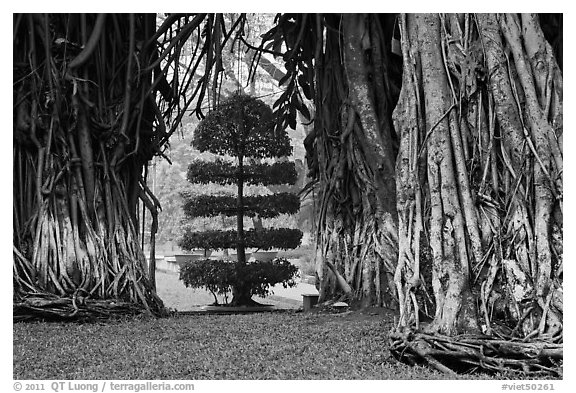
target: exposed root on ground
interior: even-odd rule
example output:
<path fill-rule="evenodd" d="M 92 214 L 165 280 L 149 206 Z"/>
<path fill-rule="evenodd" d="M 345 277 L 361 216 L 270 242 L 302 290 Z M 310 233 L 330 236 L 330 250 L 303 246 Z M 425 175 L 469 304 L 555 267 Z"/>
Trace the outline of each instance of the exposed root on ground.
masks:
<path fill-rule="evenodd" d="M 462 335 L 451 337 L 438 334 L 410 331 L 401 332 L 393 331 L 389 336 L 390 350 L 394 357 L 403 362 L 411 365 L 424 363 L 442 372 L 451 374 L 460 373 L 467 373 L 480 371 L 492 374 L 513 372 L 520 374 L 524 377 L 539 378 L 562 377 L 563 355 L 563 343 L 537 339 L 530 341 L 505 337 L 499 338 L 480 335 Z"/>
<path fill-rule="evenodd" d="M 62 297 L 47 293 L 45 294 L 34 294 L 20 299 L 14 300 L 13 307 L 13 322 L 41 320 L 58 321 L 87 321 L 99 319 L 106 319 L 114 317 L 144 314 L 152 315 L 150 311 L 143 306 L 132 302 L 125 302 L 118 300 L 102 300 L 92 299 L 82 296 L 78 293 L 71 297 Z M 168 311 L 164 309 L 153 310 L 154 316 L 163 316 L 167 315 Z"/>

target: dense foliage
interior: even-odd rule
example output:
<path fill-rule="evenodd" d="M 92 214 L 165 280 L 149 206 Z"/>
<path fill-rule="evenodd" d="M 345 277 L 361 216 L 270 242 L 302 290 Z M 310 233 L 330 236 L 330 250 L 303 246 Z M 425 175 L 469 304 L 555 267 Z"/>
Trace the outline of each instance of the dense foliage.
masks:
<path fill-rule="evenodd" d="M 270 163 L 260 163 L 248 164 L 243 166 L 243 175 L 244 183 L 248 185 L 261 185 L 266 186 L 270 185 L 293 184 L 297 181 L 297 173 L 294 162 L 285 161 Z M 187 178 L 189 182 L 203 184 L 214 183 L 224 185 L 236 184 L 237 167 L 231 162 L 219 158 L 212 162 L 195 159 L 188 167 Z"/>
<path fill-rule="evenodd" d="M 286 249 L 292 249 L 299 246 L 302 238 L 302 233 L 299 229 L 279 228 L 270 228 L 266 229 L 258 230 L 253 229 L 244 231 L 244 247 L 255 248 L 262 250 L 269 250 L 273 248 Z M 238 236 L 236 230 L 215 230 L 198 232 L 187 229 L 178 244 L 182 249 L 191 250 L 196 248 L 207 249 L 220 249 L 233 248 L 237 247 Z"/>
<path fill-rule="evenodd" d="M 193 145 L 202 152 L 209 151 L 215 154 L 240 157 L 266 158 L 288 156 L 293 152 L 288 135 L 284 130 L 275 130 L 273 118 L 271 109 L 262 101 L 243 94 L 237 93 L 222 102 L 217 109 L 209 112 L 205 119 L 201 121 L 194 134 Z"/>
<path fill-rule="evenodd" d="M 261 218 L 275 218 L 282 214 L 296 214 L 300 207 L 300 198 L 294 194 L 285 192 L 268 195 L 261 195 L 247 196 L 243 198 L 244 204 L 244 216 L 253 217 L 257 215 Z M 235 216 L 237 213 L 237 202 L 235 197 L 231 195 L 199 195 L 191 197 L 185 198 L 186 201 L 183 208 L 187 218 L 206 217 L 214 217 L 223 214 L 227 216 Z"/>
<path fill-rule="evenodd" d="M 284 258 L 279 258 L 272 261 L 256 261 L 242 264 L 221 260 L 205 260 L 188 262 L 180 269 L 180 278 L 187 287 L 208 289 L 213 295 L 223 295 L 227 299 L 233 285 L 239 288 L 245 293 L 262 297 L 268 296 L 271 292 L 270 287 L 280 284 L 285 288 L 295 286 L 297 282 L 293 279 L 297 276 L 298 268 Z"/>

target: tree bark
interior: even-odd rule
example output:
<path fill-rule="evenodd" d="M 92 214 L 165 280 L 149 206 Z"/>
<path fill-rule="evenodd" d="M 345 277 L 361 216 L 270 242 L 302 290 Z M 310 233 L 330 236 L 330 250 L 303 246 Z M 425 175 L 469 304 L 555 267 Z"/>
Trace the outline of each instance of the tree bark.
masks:
<path fill-rule="evenodd" d="M 400 327 L 419 326 L 419 312 L 428 306 L 435 307 L 434 319 L 427 329 L 450 335 L 481 331 L 493 334 L 493 320 L 507 315 L 514 323 L 506 333 L 528 337 L 536 331 L 557 334 L 561 321 L 558 309 L 549 307 L 549 302 L 562 287 L 553 268 L 561 268 L 561 253 L 556 245 L 562 241 L 552 241 L 552 227 L 556 236 L 562 230 L 552 213 L 557 200 L 562 200 L 560 191 L 562 159 L 556 130 L 549 122 L 560 122 L 561 94 L 552 87 L 561 80 L 557 66 L 547 50 L 535 16 L 487 15 L 402 15 L 400 19 L 404 69 L 401 96 L 394 114 L 395 127 L 402 137 L 397 161 L 399 232 L 399 258 L 395 278 L 400 304 Z M 425 301 L 428 287 L 434 291 L 434 302 Z M 549 110 L 556 96 L 556 111 Z M 486 72 L 481 68 L 485 60 Z M 427 274 L 429 263 L 433 269 Z"/>
<path fill-rule="evenodd" d="M 344 15 L 341 22 L 342 38 L 331 29 L 331 24 L 337 22 L 329 18 L 320 22 L 319 29 L 324 29 L 321 23 L 326 23 L 326 43 L 321 42 L 321 33 L 317 33 L 317 52 L 316 79 L 319 86 L 315 89 L 331 96 L 326 100 L 324 95 L 317 95 L 315 102 L 316 119 L 314 125 L 315 147 L 307 146 L 308 151 L 318 154 L 319 172 L 319 202 L 317 252 L 316 256 L 317 272 L 320 284 L 320 302 L 333 301 L 341 298 L 363 306 L 394 306 L 394 300 L 392 278 L 397 250 L 394 167 L 394 151 L 387 117 L 378 113 L 375 101 L 375 87 L 371 80 L 373 75 L 368 69 L 374 65 L 365 61 L 372 45 L 381 45 L 380 38 L 368 26 L 374 22 L 369 15 Z M 332 108 L 341 108 L 336 120 Z M 339 48 L 341 38 L 345 46 Z"/>
<path fill-rule="evenodd" d="M 96 16 L 57 14 L 48 16 L 22 15 L 31 29 L 16 29 L 14 33 L 14 59 L 16 80 L 15 91 L 29 91 L 15 107 L 15 114 L 24 110 L 30 113 L 14 130 L 15 143 L 14 172 L 18 177 L 35 179 L 35 183 L 13 189 L 14 199 L 29 201 L 26 207 L 16 210 L 14 245 L 15 318 L 40 316 L 69 318 L 144 311 L 157 315 L 165 314 L 164 306 L 155 293 L 146 268 L 144 254 L 139 244 L 136 201 L 145 194 L 139 182 L 144 165 L 150 157 L 150 146 L 139 142 L 144 107 L 136 109 L 133 101 L 120 97 L 128 84 L 138 93 L 150 86 L 148 78 L 141 76 L 139 85 L 134 83 L 132 70 L 124 60 L 136 56 L 129 50 L 136 34 L 134 18 L 144 21 L 145 16 Z M 89 34 L 90 38 L 82 52 L 65 68 L 62 47 L 83 41 Z M 126 34 L 116 40 L 110 32 L 121 32 L 110 28 L 116 26 Z M 111 78 L 110 68 L 127 78 Z M 118 18 L 130 18 L 130 23 L 120 24 Z M 122 160 L 114 159 L 120 148 Z M 147 118 L 155 119 L 155 114 L 146 114 Z M 121 116 L 123 126 L 118 125 Z"/>

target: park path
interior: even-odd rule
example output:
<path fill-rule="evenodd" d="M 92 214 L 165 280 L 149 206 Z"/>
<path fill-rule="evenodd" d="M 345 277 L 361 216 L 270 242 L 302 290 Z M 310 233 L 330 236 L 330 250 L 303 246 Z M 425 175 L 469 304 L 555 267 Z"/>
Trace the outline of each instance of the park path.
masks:
<path fill-rule="evenodd" d="M 196 289 L 186 288 L 184 284 L 178 278 L 178 272 L 162 270 L 157 270 L 156 277 L 157 292 L 166 307 L 180 311 L 193 311 L 212 303 L 214 299 L 210 292 L 202 289 Z M 266 304 L 271 304 L 280 309 L 297 309 L 302 307 L 302 294 L 311 294 L 318 293 L 314 285 L 298 282 L 297 286 L 290 288 L 283 288 L 281 284 L 272 288 L 274 294 L 263 299 L 255 297 L 256 301 Z M 218 300 L 223 303 L 223 298 Z"/>
<path fill-rule="evenodd" d="M 278 285 L 272 288 L 274 294 L 268 297 L 272 299 L 284 300 L 288 300 L 292 301 L 299 302 L 299 305 L 302 305 L 302 294 L 318 294 L 317 288 L 313 285 L 301 282 L 298 282 L 297 286 L 290 288 L 283 288 L 282 285 Z"/>

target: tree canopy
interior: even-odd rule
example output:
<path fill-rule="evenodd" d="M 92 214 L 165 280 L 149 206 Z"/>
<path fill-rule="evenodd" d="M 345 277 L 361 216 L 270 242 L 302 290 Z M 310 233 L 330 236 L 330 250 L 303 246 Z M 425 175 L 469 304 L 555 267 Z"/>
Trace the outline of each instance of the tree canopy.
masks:
<path fill-rule="evenodd" d="M 271 108 L 261 101 L 244 94 L 237 93 L 224 100 L 202 120 L 195 131 L 192 143 L 200 152 L 207 151 L 216 154 L 237 157 L 265 158 L 290 156 L 292 149 L 288 135 L 284 130 L 276 132 Z"/>

